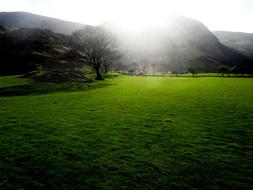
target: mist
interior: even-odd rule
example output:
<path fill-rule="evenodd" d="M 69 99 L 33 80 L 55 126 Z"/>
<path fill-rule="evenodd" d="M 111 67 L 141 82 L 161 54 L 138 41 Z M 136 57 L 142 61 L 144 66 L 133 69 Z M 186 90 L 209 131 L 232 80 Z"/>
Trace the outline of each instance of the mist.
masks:
<path fill-rule="evenodd" d="M 217 65 L 229 62 L 232 66 L 238 59 L 233 60 L 234 56 L 229 57 L 227 54 L 229 51 L 226 47 L 222 45 L 214 34 L 202 23 L 193 19 L 178 15 L 172 15 L 156 26 L 147 26 L 142 28 L 132 29 L 127 27 L 124 23 L 120 24 L 119 23 L 107 22 L 101 25 L 104 27 L 115 35 L 119 41 L 121 51 L 123 55 L 122 63 L 125 69 L 132 70 L 137 67 L 137 71 L 135 73 L 149 74 L 158 72 L 167 73 L 186 73 L 190 68 L 194 68 L 198 72 L 215 72 Z M 154 64 L 156 68 L 154 72 Z"/>

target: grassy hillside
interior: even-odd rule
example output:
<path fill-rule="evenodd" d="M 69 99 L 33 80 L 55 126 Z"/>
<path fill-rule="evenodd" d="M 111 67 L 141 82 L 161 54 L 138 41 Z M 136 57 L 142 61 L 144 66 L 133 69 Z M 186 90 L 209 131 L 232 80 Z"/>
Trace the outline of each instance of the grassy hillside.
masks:
<path fill-rule="evenodd" d="M 13 77 L 0 77 L 0 189 L 253 189 L 253 184 L 253 80 L 249 78 L 226 78 L 134 77 L 121 76 L 116 78 L 92 84 L 72 83 L 72 89 L 68 89 L 68 84 L 52 84 L 34 83 L 28 79 Z"/>
<path fill-rule="evenodd" d="M 33 71 L 39 71 L 43 70 L 58 71 L 59 74 L 70 68 L 69 64 L 69 58 L 68 54 L 71 47 L 70 42 L 71 41 L 69 37 L 65 35 L 59 34 L 54 33 L 48 30 L 36 29 L 23 28 L 16 30 L 7 30 L 4 32 L 0 32 L 0 75 L 5 75 L 22 74 L 27 73 Z M 73 71 L 73 67 L 78 68 L 74 61 L 72 57 L 71 62 L 71 67 Z"/>
<path fill-rule="evenodd" d="M 48 29 L 56 33 L 59 33 L 69 35 L 76 30 L 80 29 L 83 25 L 79 23 L 71 22 L 58 19 L 55 18 L 38 15 L 26 12 L 0 12 L 0 25 L 1 25 L 7 28 L 33 28 Z"/>

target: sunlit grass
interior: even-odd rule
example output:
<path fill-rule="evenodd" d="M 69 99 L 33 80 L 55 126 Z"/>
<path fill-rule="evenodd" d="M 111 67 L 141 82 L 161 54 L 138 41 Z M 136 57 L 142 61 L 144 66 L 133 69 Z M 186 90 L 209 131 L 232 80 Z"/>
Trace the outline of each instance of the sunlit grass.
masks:
<path fill-rule="evenodd" d="M 196 73 L 195 72 L 194 77 L 253 77 L 253 75 L 251 74 L 240 74 L 224 73 L 226 74 L 218 73 Z M 193 77 L 193 74 L 189 73 L 184 73 L 186 74 L 168 74 L 164 76 L 179 77 Z"/>
<path fill-rule="evenodd" d="M 192 189 L 251 189 L 253 182 L 252 174 L 253 170 L 253 80 L 249 78 L 233 78 L 153 77 L 136 77 L 121 76 L 92 84 L 72 83 L 72 90 L 65 86 L 52 89 L 52 84 L 35 83 L 29 80 L 15 77 L 0 77 L 0 189 Z"/>

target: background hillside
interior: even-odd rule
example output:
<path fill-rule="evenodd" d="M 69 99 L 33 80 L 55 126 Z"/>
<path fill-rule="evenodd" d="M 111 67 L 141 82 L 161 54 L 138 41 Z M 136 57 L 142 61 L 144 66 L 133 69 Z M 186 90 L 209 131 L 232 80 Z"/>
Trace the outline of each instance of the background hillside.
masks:
<path fill-rule="evenodd" d="M 0 33 L 0 56 L 1 60 L 0 65 L 0 75 L 25 74 L 29 74 L 35 75 L 41 79 L 51 81 L 57 82 L 69 80 L 73 80 L 80 79 L 84 80 L 87 78 L 81 74 L 77 69 L 81 67 L 79 63 L 74 59 L 71 53 L 73 47 L 70 37 L 62 34 L 53 33 L 52 31 L 35 28 L 36 29 L 22 28 L 15 30 L 9 30 L 3 29 Z"/>
<path fill-rule="evenodd" d="M 251 60 L 240 52 L 221 43 L 217 37 L 203 24 L 195 20 L 180 16 L 173 16 L 162 26 L 154 28 L 151 28 L 139 31 L 128 31 L 123 27 L 111 24 L 107 24 L 106 27 L 116 34 L 121 43 L 122 47 L 128 56 L 126 62 L 129 63 L 129 56 L 131 61 L 139 62 L 142 66 L 144 62 L 151 64 L 158 63 L 163 65 L 162 69 L 178 73 L 186 72 L 190 68 L 195 68 L 196 71 L 201 72 L 215 72 L 218 65 L 226 65 L 230 67 L 236 65 L 242 68 L 241 72 L 245 72 L 252 65 Z"/>
<path fill-rule="evenodd" d="M 152 65 L 156 64 L 156 71 L 163 72 L 184 73 L 193 68 L 197 72 L 217 72 L 217 68 L 221 65 L 225 65 L 229 67 L 236 67 L 238 73 L 249 73 L 253 72 L 253 55 L 252 50 L 253 34 L 234 33 L 226 32 L 218 32 L 212 33 L 205 25 L 198 21 L 180 16 L 172 16 L 164 25 L 151 28 L 146 28 L 142 30 L 127 30 L 122 26 L 111 23 L 105 23 L 102 26 L 114 33 L 119 42 L 119 47 L 122 51 L 123 58 L 116 68 L 117 70 L 126 71 L 133 68 L 133 62 L 137 68 L 136 72 L 148 73 L 151 69 Z M 82 24 L 70 22 L 48 17 L 22 12 L 2 12 L 0 15 L 0 45 L 1 43 L 0 52 L 1 66 L 1 73 L 21 73 L 33 70 L 40 65 L 58 63 L 62 53 L 73 48 L 71 44 L 69 43 L 71 36 L 66 36 L 79 29 L 83 26 Z M 44 57 L 51 57 L 50 61 Z M 66 62 L 71 62 L 71 59 Z"/>
<path fill-rule="evenodd" d="M 249 33 L 234 32 L 220 31 L 215 31 L 214 33 L 223 44 L 234 49 L 235 49 L 241 53 L 253 59 L 253 34 Z"/>
<path fill-rule="evenodd" d="M 82 24 L 73 22 L 66 21 L 49 17 L 34 14 L 23 12 L 0 12 L 0 25 L 5 27 L 6 28 L 33 28 L 48 29 L 56 33 L 69 34 L 70 34 L 74 31 L 80 29 L 82 26 Z"/>

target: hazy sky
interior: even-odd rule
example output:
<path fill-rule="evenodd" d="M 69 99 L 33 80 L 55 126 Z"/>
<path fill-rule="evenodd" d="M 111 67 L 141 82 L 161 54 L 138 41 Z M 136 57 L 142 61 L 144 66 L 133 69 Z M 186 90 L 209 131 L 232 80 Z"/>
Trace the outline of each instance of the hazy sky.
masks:
<path fill-rule="evenodd" d="M 34 13 L 82 23 L 87 24 L 99 24 L 109 20 L 122 23 L 130 27 L 141 27 L 151 25 L 155 25 L 161 22 L 171 14 L 176 14 L 186 16 L 201 21 L 211 30 L 225 30 L 232 31 L 253 32 L 253 0 L 0 0 L 0 11 L 26 11 Z"/>

